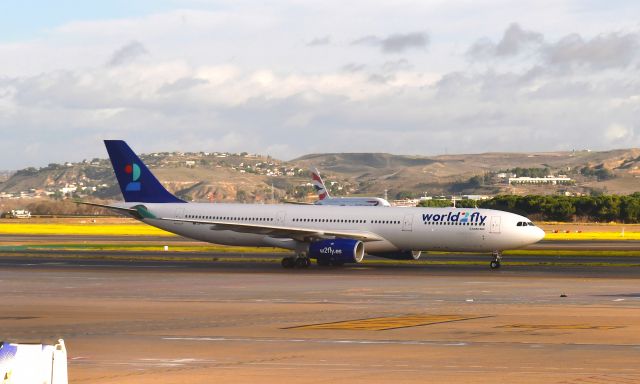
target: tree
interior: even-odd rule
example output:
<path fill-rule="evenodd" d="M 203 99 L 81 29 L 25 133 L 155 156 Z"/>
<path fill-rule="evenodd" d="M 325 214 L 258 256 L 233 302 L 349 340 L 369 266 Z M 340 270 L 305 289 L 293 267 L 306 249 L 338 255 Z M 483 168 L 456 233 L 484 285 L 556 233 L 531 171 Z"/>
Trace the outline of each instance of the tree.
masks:
<path fill-rule="evenodd" d="M 414 195 L 412 192 L 406 191 L 398 191 L 395 196 L 397 200 L 413 199 Z"/>
<path fill-rule="evenodd" d="M 452 206 L 452 202 L 450 200 L 446 200 L 442 199 L 435 200 L 431 199 L 433 200 L 423 200 L 418 203 L 419 208 L 420 207 L 450 207 Z"/>
<path fill-rule="evenodd" d="M 623 222 L 630 223 L 634 223 L 640 221 L 640 197 L 636 194 L 631 195 L 622 197 L 620 207 L 620 216 Z"/>
<path fill-rule="evenodd" d="M 248 195 L 246 191 L 242 190 L 237 190 L 236 195 L 236 201 L 244 203 L 247 201 L 248 197 Z"/>

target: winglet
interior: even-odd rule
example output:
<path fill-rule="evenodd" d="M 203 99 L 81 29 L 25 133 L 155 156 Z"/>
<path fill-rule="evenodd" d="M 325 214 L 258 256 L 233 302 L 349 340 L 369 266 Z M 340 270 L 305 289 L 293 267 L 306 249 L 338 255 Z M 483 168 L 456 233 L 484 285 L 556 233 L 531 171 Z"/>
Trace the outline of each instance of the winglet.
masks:
<path fill-rule="evenodd" d="M 123 140 L 105 140 L 104 142 L 123 196 L 126 202 L 165 203 L 180 203 L 184 201 L 176 197 L 166 190 L 157 179 L 139 158 Z"/>

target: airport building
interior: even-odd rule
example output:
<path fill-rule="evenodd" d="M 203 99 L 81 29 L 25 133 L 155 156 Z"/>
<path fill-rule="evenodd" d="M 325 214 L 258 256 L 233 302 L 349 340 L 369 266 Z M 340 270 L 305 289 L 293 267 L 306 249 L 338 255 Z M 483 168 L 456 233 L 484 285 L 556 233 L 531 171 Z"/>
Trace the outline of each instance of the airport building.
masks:
<path fill-rule="evenodd" d="M 508 184 L 550 184 L 554 185 L 561 184 L 568 184 L 573 182 L 573 180 L 565 175 L 561 175 L 557 176 L 550 175 L 545 177 L 508 177 Z"/>

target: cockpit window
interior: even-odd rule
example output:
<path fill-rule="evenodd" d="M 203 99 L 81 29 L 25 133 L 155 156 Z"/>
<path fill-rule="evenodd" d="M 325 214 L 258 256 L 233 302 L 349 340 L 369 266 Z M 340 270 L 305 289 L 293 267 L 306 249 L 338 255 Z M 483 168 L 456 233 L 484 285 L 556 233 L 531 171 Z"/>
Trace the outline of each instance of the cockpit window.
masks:
<path fill-rule="evenodd" d="M 519 227 L 523 226 L 523 222 L 518 222 L 517 225 Z"/>
<path fill-rule="evenodd" d="M 528 226 L 535 226 L 535 224 L 531 222 L 527 222 Z"/>
<path fill-rule="evenodd" d="M 515 224 L 519 227 L 528 226 L 535 226 L 535 224 L 533 224 L 533 223 L 529 221 L 530 222 L 517 222 L 517 224 Z"/>

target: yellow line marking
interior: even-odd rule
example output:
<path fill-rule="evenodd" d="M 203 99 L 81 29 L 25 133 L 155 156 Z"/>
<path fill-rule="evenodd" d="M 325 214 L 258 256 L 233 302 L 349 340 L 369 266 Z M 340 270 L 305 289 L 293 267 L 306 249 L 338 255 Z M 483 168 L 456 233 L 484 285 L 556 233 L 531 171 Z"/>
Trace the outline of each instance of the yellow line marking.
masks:
<path fill-rule="evenodd" d="M 548 324 L 544 325 L 538 324 L 512 324 L 510 325 L 497 326 L 496 328 L 507 328 L 522 329 L 545 330 L 609 330 L 613 329 L 624 328 L 624 326 L 607 326 L 599 325 L 577 324 L 568 324 L 564 325 L 556 324 Z"/>
<path fill-rule="evenodd" d="M 368 330 L 377 331 L 419 326 L 474 319 L 485 318 L 491 316 L 478 316 L 442 315 L 409 315 L 405 316 L 379 317 L 335 322 L 289 327 L 283 329 L 316 329 L 339 330 Z"/>

